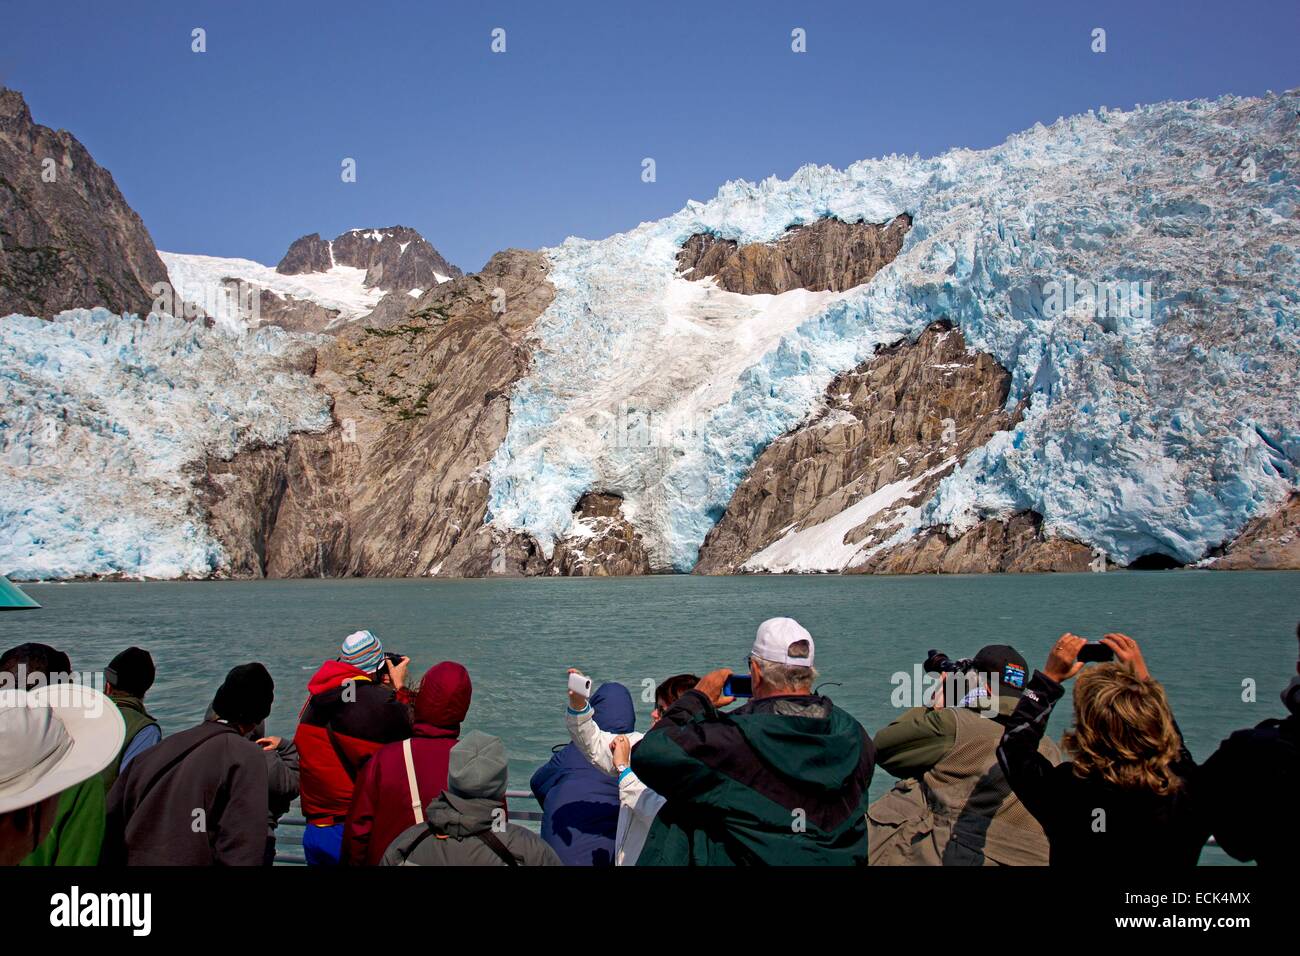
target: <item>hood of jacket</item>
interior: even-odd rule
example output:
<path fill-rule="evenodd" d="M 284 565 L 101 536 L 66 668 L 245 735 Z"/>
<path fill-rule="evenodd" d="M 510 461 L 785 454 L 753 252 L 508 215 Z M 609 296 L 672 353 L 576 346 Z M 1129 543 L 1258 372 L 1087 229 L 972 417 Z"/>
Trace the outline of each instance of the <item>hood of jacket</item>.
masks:
<path fill-rule="evenodd" d="M 458 663 L 445 661 L 431 667 L 422 678 L 414 705 L 415 725 L 414 729 L 417 736 L 436 737 L 457 736 L 470 706 L 472 686 L 468 671 Z"/>
<path fill-rule="evenodd" d="M 361 678 L 368 679 L 372 676 L 352 665 L 337 660 L 325 661 L 309 681 L 308 686 L 309 693 L 313 695 L 338 687 L 346 680 Z"/>
<path fill-rule="evenodd" d="M 1283 691 L 1281 697 L 1283 704 L 1292 715 L 1300 716 L 1300 673 L 1294 677 Z"/>
<path fill-rule="evenodd" d="M 832 704 L 829 698 L 812 695 L 762 697 L 729 714 L 748 743 L 764 762 L 785 776 L 798 782 L 800 787 L 831 791 L 842 789 L 856 774 L 863 755 L 863 731 L 855 719 Z"/>
<path fill-rule="evenodd" d="M 457 838 L 462 838 L 491 829 L 496 819 L 495 813 L 504 812 L 504 803 L 498 799 L 480 797 L 476 798 L 462 797 L 444 790 L 441 795 L 430 802 L 426 809 L 426 818 L 437 833 Z"/>
<path fill-rule="evenodd" d="M 635 728 L 635 710 L 631 694 L 625 686 L 616 682 L 608 682 L 601 685 L 594 693 L 590 702 L 594 712 L 594 719 L 598 727 L 604 732 L 616 734 L 625 734 L 633 732 Z"/>

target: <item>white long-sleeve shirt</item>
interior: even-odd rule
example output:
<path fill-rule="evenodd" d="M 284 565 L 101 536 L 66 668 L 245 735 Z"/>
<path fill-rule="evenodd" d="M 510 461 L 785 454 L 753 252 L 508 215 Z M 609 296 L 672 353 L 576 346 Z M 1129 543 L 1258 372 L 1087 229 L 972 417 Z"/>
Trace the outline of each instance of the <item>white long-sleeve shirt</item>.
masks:
<path fill-rule="evenodd" d="M 641 782 L 634 772 L 629 769 L 618 781 L 620 805 L 615 838 L 615 863 L 619 866 L 632 866 L 636 863 L 655 817 L 666 800 Z M 618 773 L 614 765 L 610 745 L 618 734 L 601 731 L 594 719 L 594 712 L 589 703 L 582 710 L 576 712 L 566 706 L 566 725 L 574 743 L 595 767 L 613 776 Z M 624 735 L 633 746 L 645 735 L 633 732 Z"/>

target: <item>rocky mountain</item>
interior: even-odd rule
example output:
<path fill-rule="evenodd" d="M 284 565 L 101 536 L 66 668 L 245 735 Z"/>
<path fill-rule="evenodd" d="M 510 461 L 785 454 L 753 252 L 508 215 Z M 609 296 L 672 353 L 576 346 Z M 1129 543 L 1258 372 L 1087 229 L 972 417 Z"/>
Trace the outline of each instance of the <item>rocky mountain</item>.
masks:
<path fill-rule="evenodd" d="M 326 272 L 338 265 L 365 270 L 364 285 L 389 291 L 404 291 L 428 288 L 447 279 L 462 276 L 461 270 L 450 264 L 414 229 L 402 225 L 378 229 L 352 229 L 331 240 L 324 240 L 316 233 L 296 239 L 275 269 L 285 275 Z"/>
<path fill-rule="evenodd" d="M 844 291 L 868 281 L 898 255 L 913 220 L 904 212 L 888 223 L 845 222 L 835 218 L 823 218 L 807 224 L 792 226 L 775 242 L 738 244 L 734 239 L 723 239 L 708 233 L 697 233 L 686 240 L 676 258 L 683 277 L 696 281 L 710 276 L 721 289 L 742 294 L 779 294 L 795 289 Z"/>
<path fill-rule="evenodd" d="M 383 326 L 353 324 L 316 350 L 314 382 L 333 403 L 333 425 L 321 434 L 295 434 L 286 442 L 229 456 L 211 456 L 203 463 L 202 502 L 227 559 L 219 571 L 236 576 L 410 576 L 437 573 L 479 575 L 497 571 L 538 571 L 530 546 L 484 524 L 488 490 L 483 471 L 506 431 L 509 390 L 528 365 L 527 335 L 553 296 L 542 255 L 514 250 L 497 254 L 479 274 L 450 280 L 423 294 L 400 322 Z"/>
<path fill-rule="evenodd" d="M 48 318 L 66 309 L 101 306 L 111 311 L 147 314 L 154 299 L 153 285 L 167 281 L 167 272 L 140 217 L 130 208 L 109 172 L 98 165 L 73 134 L 36 124 L 20 92 L 0 87 L 0 316 L 17 313 Z"/>
<path fill-rule="evenodd" d="M 827 389 L 822 407 L 802 425 L 767 445 L 734 493 L 723 516 L 706 537 L 694 570 L 698 573 L 882 570 L 911 572 L 966 570 L 955 557 L 932 555 L 933 549 L 923 549 L 926 560 L 881 549 L 896 527 L 902 525 L 972 451 L 1021 420 L 1020 409 L 1006 410 L 1011 375 L 987 354 L 968 350 L 960 332 L 943 323 L 934 323 L 914 343 L 906 340 L 879 349 L 871 359 L 836 377 Z M 985 540 L 979 552 L 989 571 L 1029 567 L 1018 537 Z M 1051 560 L 1036 559 L 1035 570 L 1086 570 L 1088 549 L 1076 544 Z"/>
<path fill-rule="evenodd" d="M 606 239 L 500 253 L 477 275 L 451 275 L 402 227 L 299 239 L 279 266 L 162 254 L 183 299 L 234 278 L 252 285 L 279 324 L 327 336 L 255 326 L 218 307 L 212 327 L 161 316 L 129 321 L 102 311 L 0 319 L 0 570 L 15 576 L 559 575 L 819 572 L 884 573 L 1006 572 L 1157 567 L 1296 567 L 1300 490 L 1300 161 L 1298 93 L 1103 111 L 1033 128 L 990 150 L 862 161 L 844 170 L 807 166 L 788 180 L 727 183 L 713 199 Z"/>

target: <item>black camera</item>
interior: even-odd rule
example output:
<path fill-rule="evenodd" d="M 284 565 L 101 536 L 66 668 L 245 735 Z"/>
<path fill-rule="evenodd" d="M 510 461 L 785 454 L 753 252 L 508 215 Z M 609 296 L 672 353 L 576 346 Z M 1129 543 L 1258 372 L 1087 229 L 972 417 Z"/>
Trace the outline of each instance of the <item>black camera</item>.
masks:
<path fill-rule="evenodd" d="M 937 650 L 930 649 L 927 658 L 923 664 L 923 671 L 930 673 L 965 673 L 973 669 L 974 662 L 973 658 L 965 658 L 954 661 L 947 655 Z"/>

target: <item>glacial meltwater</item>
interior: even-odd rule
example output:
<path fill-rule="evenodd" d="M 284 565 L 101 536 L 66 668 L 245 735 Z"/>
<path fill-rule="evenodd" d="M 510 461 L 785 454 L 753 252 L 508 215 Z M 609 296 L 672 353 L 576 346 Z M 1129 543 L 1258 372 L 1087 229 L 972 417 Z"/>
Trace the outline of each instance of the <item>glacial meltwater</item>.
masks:
<path fill-rule="evenodd" d="M 146 705 L 170 733 L 199 721 L 223 675 L 234 664 L 260 659 L 274 675 L 277 695 L 267 732 L 292 735 L 308 678 L 350 631 L 369 627 L 388 650 L 410 655 L 412 680 L 441 659 L 460 660 L 470 671 L 475 688 L 466 726 L 502 736 L 510 755 L 510 787 L 526 789 L 530 775 L 566 737 L 563 721 L 566 667 L 577 666 L 599 681 L 623 681 L 638 701 L 638 729 L 646 729 L 652 704 L 641 691 L 673 673 L 743 668 L 756 625 L 767 616 L 797 617 L 814 635 L 822 690 L 874 733 L 900 713 L 892 702 L 902 673 L 910 676 L 932 647 L 963 658 L 988 643 L 1012 643 L 1036 668 L 1065 629 L 1094 639 L 1111 630 L 1123 631 L 1140 641 L 1151 671 L 1168 690 L 1177 720 L 1197 761 L 1205 759 L 1229 732 L 1284 713 L 1278 695 L 1296 669 L 1300 573 L 1170 571 L 1059 575 L 879 577 L 863 576 L 663 576 L 609 579 L 341 580 L 33 584 L 23 587 L 43 609 L 0 613 L 0 649 L 31 640 L 67 650 L 77 671 L 99 671 L 122 648 L 135 644 L 152 651 L 159 673 Z M 1068 695 L 1052 718 L 1051 733 L 1059 739 L 1071 711 Z M 871 792 L 878 797 L 893 781 L 878 769 Z M 1202 863 L 1228 862 L 1212 847 L 1203 854 Z"/>

